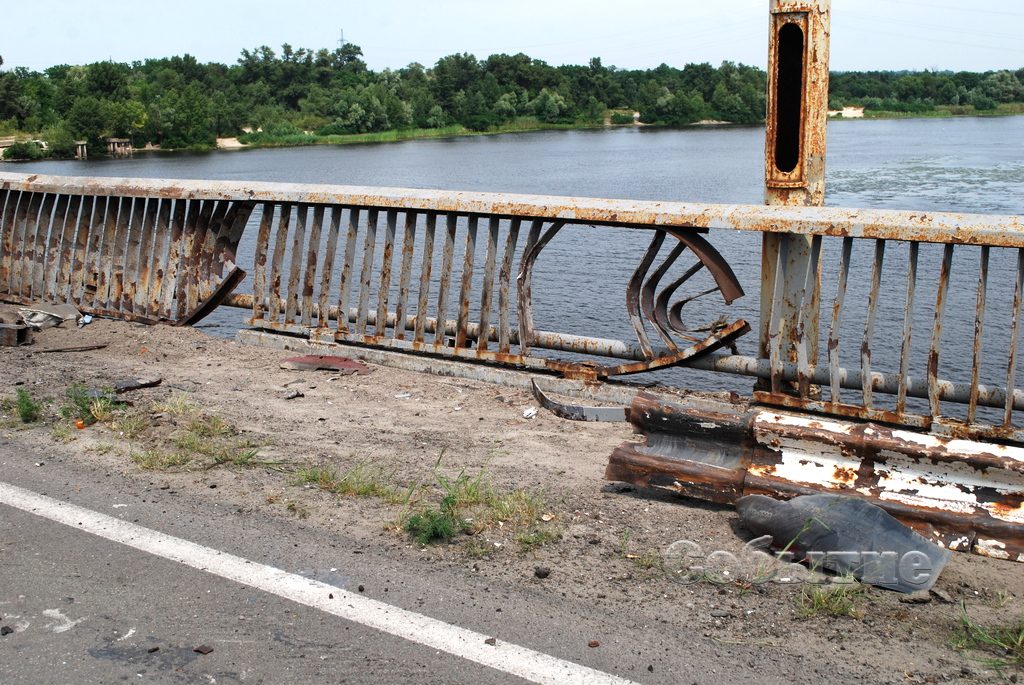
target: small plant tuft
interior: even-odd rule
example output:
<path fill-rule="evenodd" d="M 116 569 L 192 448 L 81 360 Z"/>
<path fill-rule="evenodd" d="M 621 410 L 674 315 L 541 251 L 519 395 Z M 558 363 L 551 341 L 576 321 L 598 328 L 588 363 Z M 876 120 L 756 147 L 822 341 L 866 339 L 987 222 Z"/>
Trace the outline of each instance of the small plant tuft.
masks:
<path fill-rule="evenodd" d="M 852 581 L 804 587 L 798 599 L 798 611 L 802 617 L 807 618 L 823 615 L 834 617 L 848 617 L 858 619 L 864 614 L 857 604 L 857 600 L 864 592 L 864 587 L 859 583 Z"/>
<path fill-rule="evenodd" d="M 16 393 L 15 410 L 22 423 L 34 423 L 40 419 L 42 408 L 40 403 L 33 399 L 27 391 L 22 388 L 17 388 Z"/>
<path fill-rule="evenodd" d="M 968 615 L 965 603 L 962 602 L 957 630 L 952 644 L 959 649 L 972 649 L 986 652 L 992 655 L 986 662 L 989 666 L 1000 670 L 1007 667 L 1024 668 L 1024 616 L 1009 625 L 985 627 L 976 622 Z"/>

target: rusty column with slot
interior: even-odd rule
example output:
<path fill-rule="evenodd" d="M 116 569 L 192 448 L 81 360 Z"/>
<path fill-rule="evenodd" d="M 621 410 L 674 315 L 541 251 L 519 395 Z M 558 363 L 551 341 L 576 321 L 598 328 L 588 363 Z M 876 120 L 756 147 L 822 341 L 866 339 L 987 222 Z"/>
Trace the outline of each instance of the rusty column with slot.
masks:
<path fill-rule="evenodd" d="M 768 205 L 823 206 L 828 92 L 828 62 L 831 0 L 770 0 L 770 23 L 765 157 L 765 200 Z M 759 357 L 771 359 L 774 366 L 798 361 L 804 368 L 816 366 L 818 352 L 819 287 L 820 283 L 820 238 L 775 232 L 763 236 Z"/>

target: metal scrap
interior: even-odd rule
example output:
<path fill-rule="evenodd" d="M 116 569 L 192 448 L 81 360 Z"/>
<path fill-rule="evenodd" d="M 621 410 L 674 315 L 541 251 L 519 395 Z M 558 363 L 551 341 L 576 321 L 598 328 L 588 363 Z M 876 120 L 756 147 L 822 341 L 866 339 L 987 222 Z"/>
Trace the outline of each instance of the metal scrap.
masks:
<path fill-rule="evenodd" d="M 604 407 L 577 405 L 557 402 L 545 393 L 535 381 L 531 381 L 533 395 L 541 406 L 558 416 L 565 419 L 579 421 L 609 422 L 624 421 L 628 420 L 628 407 Z"/>
<path fill-rule="evenodd" d="M 1024 448 L 938 436 L 876 424 L 833 419 L 739 403 L 669 403 L 640 391 L 629 409 L 629 420 L 645 439 L 643 443 L 625 442 L 612 452 L 605 474 L 606 479 L 666 490 L 691 497 L 730 505 L 746 494 L 765 494 L 778 499 L 820 493 L 844 494 L 869 501 L 946 549 L 972 552 L 993 557 L 1024 561 Z"/>

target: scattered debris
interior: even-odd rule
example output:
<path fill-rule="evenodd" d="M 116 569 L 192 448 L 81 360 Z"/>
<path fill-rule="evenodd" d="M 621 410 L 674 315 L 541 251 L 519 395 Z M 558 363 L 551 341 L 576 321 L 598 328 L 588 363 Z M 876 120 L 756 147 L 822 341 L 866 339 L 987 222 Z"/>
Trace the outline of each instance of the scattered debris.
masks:
<path fill-rule="evenodd" d="M 2 626 L 0 629 L 0 636 L 5 636 L 13 633 L 14 629 L 9 626 Z"/>
<path fill-rule="evenodd" d="M 526 419 L 533 419 L 538 413 L 538 409 L 532 406 L 523 411 L 522 417 Z"/>
<path fill-rule="evenodd" d="M 204 644 L 196 647 L 192 650 L 195 652 L 203 655 L 207 655 L 215 650 L 209 646 Z"/>
<path fill-rule="evenodd" d="M 394 395 L 395 400 L 396 399 L 406 399 L 411 397 L 412 396 L 410 392 L 402 392 Z"/>
<path fill-rule="evenodd" d="M 160 647 L 156 646 L 147 649 L 147 653 L 152 654 L 158 652 L 160 649 Z"/>
<path fill-rule="evenodd" d="M 541 406 L 558 416 L 565 419 L 579 421 L 590 421 L 619 422 L 628 420 L 628 407 L 597 407 L 560 403 L 552 399 L 542 391 L 535 381 L 531 380 L 533 394 Z"/>
<path fill-rule="evenodd" d="M 550 576 L 551 571 L 549 567 L 537 566 L 534 571 L 534 576 L 539 579 L 544 579 Z"/>
<path fill-rule="evenodd" d="M 496 646 L 496 638 L 492 637 L 490 637 L 485 639 L 485 644 L 492 646 Z"/>
<path fill-rule="evenodd" d="M 41 353 L 66 353 L 91 351 L 104 349 L 108 346 L 105 344 L 96 344 L 94 345 L 73 346 L 67 347 L 41 349 L 37 351 Z"/>
<path fill-rule="evenodd" d="M 588 643 L 588 647 L 591 648 L 596 648 L 600 646 L 600 645 L 599 641 L 595 640 L 590 640 Z"/>
<path fill-rule="evenodd" d="M 304 393 L 294 389 L 292 389 L 287 391 L 283 396 L 283 399 L 288 400 L 304 397 Z"/>
<path fill-rule="evenodd" d="M 32 344 L 33 333 L 33 329 L 25 324 L 15 323 L 6 323 L 0 320 L 0 347 L 13 347 Z"/>
<path fill-rule="evenodd" d="M 305 355 L 283 359 L 279 368 L 293 370 L 306 370 L 310 371 L 319 370 L 333 371 L 343 375 L 349 375 L 353 374 L 366 375 L 370 373 L 371 369 L 365 363 L 344 357 L 332 355 Z"/>
<path fill-rule="evenodd" d="M 951 557 L 951 551 L 939 547 L 897 520 L 879 507 L 856 497 L 831 494 L 801 495 L 786 502 L 761 495 L 748 495 L 737 500 L 736 506 L 744 526 L 756 535 L 770 535 L 777 547 L 782 548 L 816 568 L 823 568 L 841 575 L 851 575 L 860 581 L 905 593 L 928 592 Z"/>
<path fill-rule="evenodd" d="M 117 381 L 114 386 L 115 393 L 121 393 L 158 386 L 162 381 L 162 377 L 148 377 L 144 378 L 129 379 Z"/>
<path fill-rule="evenodd" d="M 70 304 L 54 305 L 43 303 L 35 303 L 18 310 L 25 323 L 38 329 L 44 329 L 58 326 L 67 321 L 80 319 L 82 315 L 77 308 Z"/>

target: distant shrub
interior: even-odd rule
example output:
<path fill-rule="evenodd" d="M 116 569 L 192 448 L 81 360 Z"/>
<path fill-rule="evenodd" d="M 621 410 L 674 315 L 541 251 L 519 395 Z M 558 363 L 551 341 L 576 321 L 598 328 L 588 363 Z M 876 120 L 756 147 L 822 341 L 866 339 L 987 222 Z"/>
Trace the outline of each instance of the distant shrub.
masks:
<path fill-rule="evenodd" d="M 47 152 L 39 144 L 33 141 L 25 141 L 21 142 L 16 142 L 4 150 L 4 159 L 9 160 L 37 160 L 47 157 Z"/>
<path fill-rule="evenodd" d="M 617 125 L 634 124 L 634 118 L 631 113 L 625 113 L 615 112 L 611 114 L 610 119 L 611 124 Z"/>

